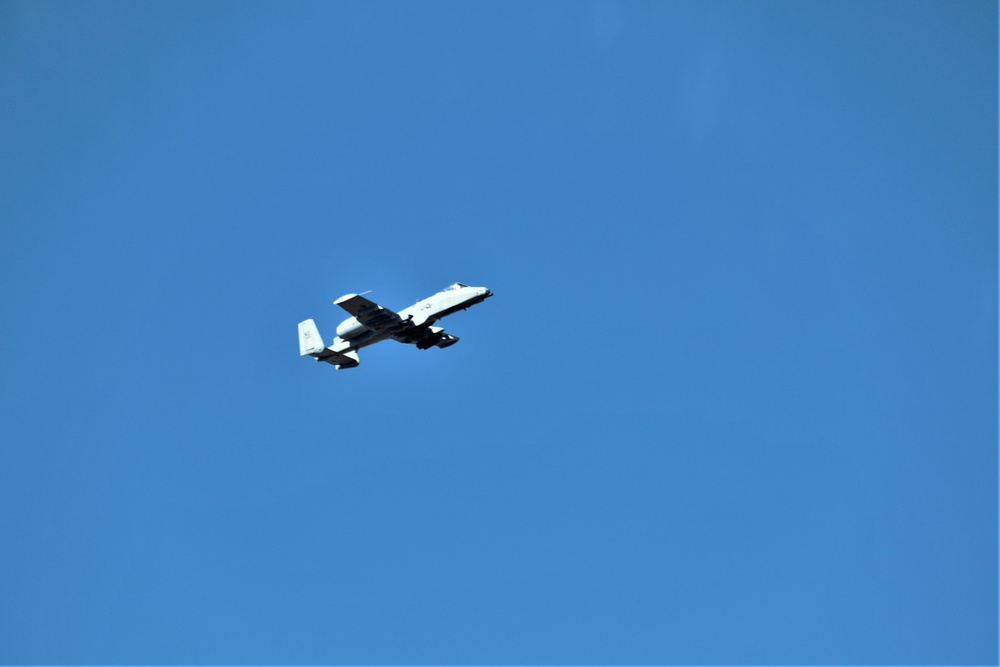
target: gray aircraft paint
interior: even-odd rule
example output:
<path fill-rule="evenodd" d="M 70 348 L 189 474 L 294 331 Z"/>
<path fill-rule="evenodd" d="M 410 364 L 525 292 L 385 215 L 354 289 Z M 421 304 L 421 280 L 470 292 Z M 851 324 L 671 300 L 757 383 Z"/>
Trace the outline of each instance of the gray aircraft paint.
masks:
<path fill-rule="evenodd" d="M 443 290 L 397 313 L 365 298 L 363 294 L 347 294 L 334 302 L 352 315 L 337 326 L 335 338 L 329 347 L 325 346 L 313 319 L 308 319 L 298 324 L 300 356 L 310 356 L 333 365 L 339 370 L 359 366 L 358 350 L 381 341 L 391 339 L 426 349 L 433 346 L 445 348 L 458 342 L 458 338 L 433 325 L 437 320 L 481 302 L 493 295 L 489 288 L 468 286 L 461 283 L 454 283 Z"/>

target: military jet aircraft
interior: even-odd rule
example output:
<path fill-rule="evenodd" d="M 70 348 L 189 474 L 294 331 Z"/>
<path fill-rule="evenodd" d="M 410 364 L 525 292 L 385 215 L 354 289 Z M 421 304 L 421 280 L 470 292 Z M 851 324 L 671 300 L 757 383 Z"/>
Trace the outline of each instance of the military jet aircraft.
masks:
<path fill-rule="evenodd" d="M 317 360 L 333 364 L 337 370 L 359 366 L 358 352 L 361 348 L 389 339 L 416 345 L 421 350 L 434 346 L 445 348 L 458 342 L 459 338 L 446 333 L 442 327 L 433 326 L 438 319 L 480 303 L 494 294 L 486 287 L 472 287 L 459 283 L 454 283 L 443 290 L 397 313 L 371 301 L 362 294 L 347 294 L 333 302 L 352 315 L 338 326 L 331 346 L 325 347 L 313 319 L 308 319 L 298 324 L 300 356 L 310 355 Z"/>

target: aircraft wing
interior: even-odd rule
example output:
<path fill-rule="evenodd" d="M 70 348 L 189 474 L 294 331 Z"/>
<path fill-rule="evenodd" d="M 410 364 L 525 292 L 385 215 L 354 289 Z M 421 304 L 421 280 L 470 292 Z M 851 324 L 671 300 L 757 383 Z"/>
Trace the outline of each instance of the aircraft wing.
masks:
<path fill-rule="evenodd" d="M 405 320 L 395 312 L 373 302 L 361 295 L 349 294 L 338 299 L 334 302 L 356 318 L 361 324 L 370 329 L 383 333 L 395 333 L 409 326 L 409 319 Z"/>
<path fill-rule="evenodd" d="M 458 342 L 458 337 L 446 333 L 442 328 L 423 324 L 415 324 L 411 315 L 404 319 L 398 314 L 369 300 L 362 295 L 350 294 L 338 299 L 334 302 L 356 318 L 364 326 L 380 333 L 387 334 L 399 342 L 413 344 L 422 349 L 437 346 L 443 348 Z"/>

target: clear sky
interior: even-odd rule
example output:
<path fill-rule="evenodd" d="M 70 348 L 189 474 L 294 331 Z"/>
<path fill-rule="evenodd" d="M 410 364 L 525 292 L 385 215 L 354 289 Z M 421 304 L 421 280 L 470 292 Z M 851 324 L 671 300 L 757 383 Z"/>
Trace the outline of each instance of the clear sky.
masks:
<path fill-rule="evenodd" d="M 0 663 L 963 664 L 997 662 L 997 4 L 992 2 L 60 2 L 0 1 Z M 295 324 L 312 316 L 328 341 L 344 314 L 331 301 L 354 291 L 399 310 L 455 281 L 492 288 L 494 298 L 443 322 L 461 343 L 429 352 L 389 342 L 362 351 L 360 368 L 343 372 L 298 356 Z"/>

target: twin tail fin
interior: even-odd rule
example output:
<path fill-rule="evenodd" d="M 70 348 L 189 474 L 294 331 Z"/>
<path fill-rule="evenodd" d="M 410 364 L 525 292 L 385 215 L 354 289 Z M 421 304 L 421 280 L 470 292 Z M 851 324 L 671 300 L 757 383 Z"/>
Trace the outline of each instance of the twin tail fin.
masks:
<path fill-rule="evenodd" d="M 318 361 L 322 361 L 332 364 L 339 370 L 345 368 L 352 368 L 358 366 L 360 361 L 357 351 L 348 349 L 344 351 L 337 351 L 324 345 L 315 323 L 312 319 L 308 319 L 298 324 L 300 356 L 312 356 Z"/>

